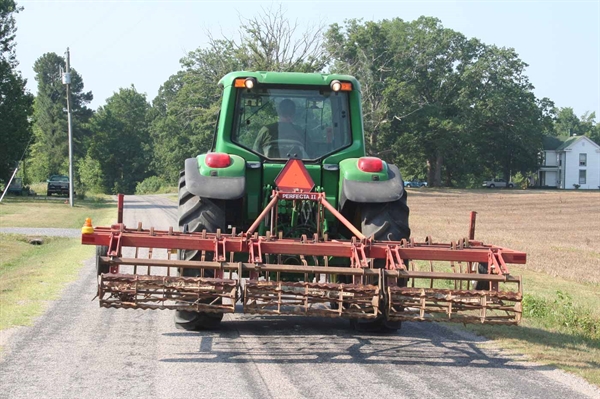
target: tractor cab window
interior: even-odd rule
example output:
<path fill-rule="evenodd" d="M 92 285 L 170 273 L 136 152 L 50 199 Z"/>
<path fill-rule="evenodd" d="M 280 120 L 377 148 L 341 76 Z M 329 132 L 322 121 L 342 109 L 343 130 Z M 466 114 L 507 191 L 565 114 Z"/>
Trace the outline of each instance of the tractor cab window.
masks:
<path fill-rule="evenodd" d="M 232 140 L 238 144 L 270 159 L 282 159 L 297 158 L 309 160 L 319 159 L 351 144 L 351 135 L 347 93 L 321 89 L 296 89 L 266 88 L 262 87 L 249 90 L 240 90 L 237 98 L 236 119 Z"/>

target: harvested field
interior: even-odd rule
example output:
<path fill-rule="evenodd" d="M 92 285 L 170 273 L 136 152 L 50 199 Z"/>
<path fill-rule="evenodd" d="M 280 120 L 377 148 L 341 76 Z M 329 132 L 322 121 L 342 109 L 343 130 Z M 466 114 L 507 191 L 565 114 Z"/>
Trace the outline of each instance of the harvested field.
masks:
<path fill-rule="evenodd" d="M 583 283 L 600 284 L 600 191 L 475 190 L 413 189 L 409 191 L 408 203 L 411 209 L 410 220 L 413 236 L 420 241 L 430 234 L 435 241 L 457 240 L 468 235 L 469 212 L 473 210 L 478 212 L 477 218 L 476 239 L 487 243 L 527 252 L 528 258 L 526 269 L 538 271 Z"/>

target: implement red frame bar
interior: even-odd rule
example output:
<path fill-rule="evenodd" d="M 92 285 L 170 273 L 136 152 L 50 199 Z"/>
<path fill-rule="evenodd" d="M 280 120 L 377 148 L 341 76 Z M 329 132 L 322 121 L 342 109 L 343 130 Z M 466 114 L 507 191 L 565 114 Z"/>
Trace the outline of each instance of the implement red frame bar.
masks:
<path fill-rule="evenodd" d="M 397 245 L 399 254 L 404 259 L 434 261 L 489 262 L 489 253 L 497 254 L 505 263 L 518 264 L 526 264 L 526 253 L 490 245 L 485 245 L 477 241 L 469 240 L 467 246 L 458 249 L 453 244 L 393 242 L 395 241 L 377 242 L 363 239 L 366 258 L 386 259 L 386 249 L 391 245 Z M 208 233 L 184 233 L 153 230 L 151 235 L 150 230 L 132 230 L 118 224 L 111 228 L 97 227 L 93 234 L 82 234 L 82 244 L 91 245 L 109 245 L 112 234 L 120 232 L 120 247 L 138 247 L 214 251 L 217 238 L 216 234 Z M 261 236 L 260 243 L 262 253 L 314 256 L 330 256 L 351 258 L 353 243 L 349 240 L 338 240 L 323 242 L 302 241 L 298 239 L 280 239 L 272 237 L 268 240 Z M 244 253 L 249 253 L 251 244 L 247 236 L 233 236 L 229 234 L 221 234 L 226 240 L 221 244 L 225 246 L 225 252 Z"/>

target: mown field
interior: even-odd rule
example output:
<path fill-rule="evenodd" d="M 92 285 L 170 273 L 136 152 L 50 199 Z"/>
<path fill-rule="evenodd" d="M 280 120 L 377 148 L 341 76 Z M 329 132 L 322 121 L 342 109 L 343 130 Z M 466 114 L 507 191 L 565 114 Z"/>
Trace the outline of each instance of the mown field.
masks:
<path fill-rule="evenodd" d="M 600 385 L 600 191 L 480 190 L 413 189 L 409 191 L 408 202 L 411 210 L 410 219 L 413 237 L 420 241 L 430 234 L 435 242 L 454 241 L 467 236 L 470 210 L 477 211 L 476 240 L 525 252 L 529 255 L 527 265 L 518 267 L 508 265 L 512 274 L 523 276 L 524 306 L 523 322 L 519 327 L 505 326 L 467 326 L 470 330 L 494 339 L 493 345 L 499 345 L 515 353 L 524 354 L 530 359 L 576 373 L 596 385 Z"/>

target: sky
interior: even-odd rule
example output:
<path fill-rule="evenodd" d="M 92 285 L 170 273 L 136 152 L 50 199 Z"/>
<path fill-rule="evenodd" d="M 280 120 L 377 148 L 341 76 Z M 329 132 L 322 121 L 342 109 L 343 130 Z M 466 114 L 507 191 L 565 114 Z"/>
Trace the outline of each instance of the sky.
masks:
<path fill-rule="evenodd" d="M 282 6 L 288 19 L 299 22 L 300 29 L 319 23 L 332 24 L 355 18 L 377 21 L 395 18 L 411 21 L 422 15 L 437 17 L 446 27 L 497 46 L 515 48 L 521 59 L 530 65 L 526 70 L 538 98 L 548 97 L 559 107 L 572 107 L 577 115 L 595 111 L 600 120 L 600 0 L 584 1 L 399 1 L 241 1 L 161 0 L 98 0 L 94 1 L 76 0 L 16 0 L 25 9 L 17 15 L 17 58 L 20 62 L 19 69 L 28 82 L 28 89 L 35 94 L 37 85 L 33 68 L 34 61 L 46 52 L 54 52 L 62 56 L 69 46 L 71 54 L 71 65 L 82 75 L 86 91 L 91 90 L 95 98 L 90 106 L 95 109 L 105 104 L 105 100 L 120 88 L 134 85 L 151 102 L 164 82 L 181 68 L 179 61 L 189 52 L 206 45 L 209 32 L 215 37 L 236 35 L 241 17 L 252 17 L 260 14 L 263 9 Z"/>

